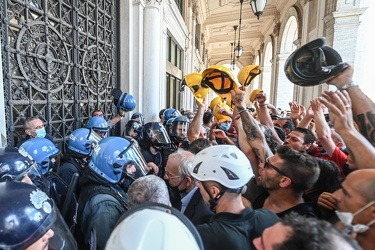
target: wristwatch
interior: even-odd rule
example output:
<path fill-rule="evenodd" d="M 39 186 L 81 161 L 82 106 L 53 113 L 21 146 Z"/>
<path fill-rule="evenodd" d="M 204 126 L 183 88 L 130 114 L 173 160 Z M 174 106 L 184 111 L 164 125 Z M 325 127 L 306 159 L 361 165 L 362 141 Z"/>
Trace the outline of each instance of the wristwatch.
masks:
<path fill-rule="evenodd" d="M 351 87 L 359 87 L 359 84 L 358 84 L 354 82 L 349 82 L 351 83 L 346 84 L 340 88 L 337 89 L 342 90 L 346 90 Z"/>

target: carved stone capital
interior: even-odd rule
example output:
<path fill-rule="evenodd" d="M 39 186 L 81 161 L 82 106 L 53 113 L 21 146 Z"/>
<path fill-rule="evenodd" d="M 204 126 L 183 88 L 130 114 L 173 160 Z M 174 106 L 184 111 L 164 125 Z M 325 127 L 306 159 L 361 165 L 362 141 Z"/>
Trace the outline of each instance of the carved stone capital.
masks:
<path fill-rule="evenodd" d="M 162 0 L 144 0 L 145 6 L 160 6 L 162 2 Z"/>
<path fill-rule="evenodd" d="M 281 23 L 278 21 L 276 21 L 273 29 L 273 35 L 276 37 L 278 37 L 280 33 Z"/>

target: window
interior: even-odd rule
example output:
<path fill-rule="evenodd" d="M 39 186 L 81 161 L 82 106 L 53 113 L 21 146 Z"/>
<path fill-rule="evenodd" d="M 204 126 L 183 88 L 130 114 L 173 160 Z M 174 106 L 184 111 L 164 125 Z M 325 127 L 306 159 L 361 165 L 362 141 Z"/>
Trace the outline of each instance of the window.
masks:
<path fill-rule="evenodd" d="M 166 106 L 169 107 L 173 107 L 178 109 L 180 105 L 179 106 L 180 100 L 180 95 L 179 90 L 180 88 L 181 80 L 172 75 L 168 73 L 166 75 L 166 98 L 167 98 L 166 102 Z"/>
<path fill-rule="evenodd" d="M 182 16 L 183 14 L 183 2 L 185 1 L 181 0 L 175 0 L 175 2 L 181 14 Z"/>
<path fill-rule="evenodd" d="M 181 48 L 175 43 L 171 37 L 168 37 L 167 39 L 167 43 L 166 47 L 167 53 L 166 51 L 167 60 L 171 63 L 176 67 L 181 70 L 182 68 L 182 54 L 183 52 Z"/>

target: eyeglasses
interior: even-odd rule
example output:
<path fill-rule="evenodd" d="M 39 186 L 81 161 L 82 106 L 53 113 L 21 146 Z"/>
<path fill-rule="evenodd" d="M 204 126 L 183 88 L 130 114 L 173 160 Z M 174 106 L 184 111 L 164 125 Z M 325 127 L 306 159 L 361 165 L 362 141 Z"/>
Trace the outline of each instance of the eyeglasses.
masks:
<path fill-rule="evenodd" d="M 181 178 L 183 177 L 179 176 L 171 176 L 169 172 L 167 171 L 165 171 L 165 176 L 166 178 L 172 180 L 170 179 Z"/>
<path fill-rule="evenodd" d="M 277 172 L 279 174 L 283 176 L 287 177 L 291 180 L 292 180 L 285 172 L 273 165 L 269 162 L 269 158 L 271 158 L 269 157 L 267 158 L 266 159 L 264 164 L 264 168 L 268 169 L 271 168 Z"/>

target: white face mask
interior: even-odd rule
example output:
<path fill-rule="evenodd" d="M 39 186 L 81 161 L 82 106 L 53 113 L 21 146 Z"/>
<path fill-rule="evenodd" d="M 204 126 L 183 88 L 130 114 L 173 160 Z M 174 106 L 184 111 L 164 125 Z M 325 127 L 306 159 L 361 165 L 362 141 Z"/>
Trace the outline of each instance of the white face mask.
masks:
<path fill-rule="evenodd" d="M 375 201 L 371 201 L 366 205 L 353 214 L 349 212 L 341 212 L 336 210 L 335 212 L 339 219 L 347 229 L 355 233 L 363 233 L 368 230 L 371 225 L 375 223 L 375 219 L 369 222 L 367 225 L 361 224 L 352 225 L 353 218 L 357 215 L 365 210 L 375 203 Z"/>

